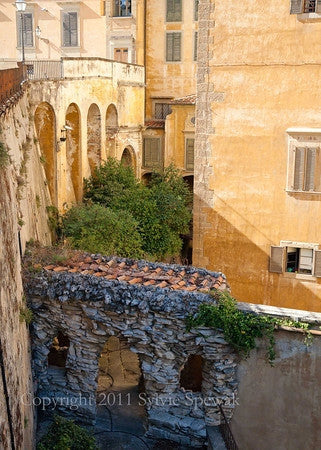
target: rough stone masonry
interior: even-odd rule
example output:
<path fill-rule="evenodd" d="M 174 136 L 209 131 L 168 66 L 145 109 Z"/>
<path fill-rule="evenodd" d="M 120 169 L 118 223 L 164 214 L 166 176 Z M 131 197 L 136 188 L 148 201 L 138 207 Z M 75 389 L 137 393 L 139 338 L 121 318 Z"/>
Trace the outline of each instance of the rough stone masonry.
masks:
<path fill-rule="evenodd" d="M 231 416 L 237 387 L 236 376 L 236 355 L 224 339 L 221 333 L 208 328 L 200 328 L 187 333 L 185 320 L 188 314 L 195 312 L 201 303 L 215 300 L 199 289 L 208 290 L 212 287 L 226 290 L 226 281 L 224 275 L 195 268 L 133 261 L 128 259 L 106 258 L 96 255 L 87 256 L 84 263 L 77 263 L 59 267 L 50 266 L 29 278 L 25 286 L 34 315 L 31 333 L 32 337 L 34 379 L 36 396 L 42 398 L 44 402 L 57 402 L 59 409 L 65 413 L 91 423 L 95 422 L 96 408 L 96 395 L 99 357 L 108 338 L 113 335 L 127 341 L 132 351 L 138 354 L 147 398 L 159 400 L 147 402 L 148 436 L 170 439 L 184 445 L 201 446 L 206 440 L 206 426 L 220 424 L 219 403 L 224 404 L 227 416 Z M 180 373 L 190 355 L 201 355 L 203 359 L 202 392 L 187 392 L 180 385 Z M 59 331 L 69 338 L 70 344 L 64 373 L 48 369 L 48 353 L 53 340 Z"/>

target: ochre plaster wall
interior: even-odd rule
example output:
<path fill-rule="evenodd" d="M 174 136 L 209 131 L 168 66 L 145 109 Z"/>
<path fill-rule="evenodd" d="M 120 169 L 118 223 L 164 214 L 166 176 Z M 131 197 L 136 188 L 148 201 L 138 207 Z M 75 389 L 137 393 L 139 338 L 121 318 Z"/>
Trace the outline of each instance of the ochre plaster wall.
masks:
<path fill-rule="evenodd" d="M 288 147 L 287 129 L 293 127 L 320 128 L 321 116 L 319 105 L 321 98 L 321 66 L 320 51 L 321 21 L 303 22 L 299 16 L 289 14 L 289 2 L 272 1 L 267 3 L 261 0 L 255 3 L 247 0 L 241 4 L 232 3 L 227 10 L 224 1 L 211 2 L 203 0 L 200 7 L 200 59 L 198 78 L 198 101 L 195 179 L 194 264 L 222 270 L 228 277 L 235 297 L 239 300 L 317 311 L 321 311 L 321 287 L 319 279 L 293 278 L 293 274 L 273 274 L 268 271 L 270 245 L 280 245 L 281 240 L 321 243 L 318 222 L 321 218 L 321 195 L 291 194 L 286 192 Z"/>
<path fill-rule="evenodd" d="M 182 22 L 166 22 L 166 0 L 162 0 L 157 2 L 147 1 L 146 24 L 146 79 L 147 83 L 146 90 L 146 118 L 153 118 L 152 103 L 151 97 L 168 97 L 175 98 L 195 93 L 196 87 L 196 63 L 194 60 L 194 33 L 197 29 L 198 25 L 194 18 L 194 0 L 183 0 Z M 182 31 L 181 44 L 181 62 L 166 62 L 166 31 Z"/>

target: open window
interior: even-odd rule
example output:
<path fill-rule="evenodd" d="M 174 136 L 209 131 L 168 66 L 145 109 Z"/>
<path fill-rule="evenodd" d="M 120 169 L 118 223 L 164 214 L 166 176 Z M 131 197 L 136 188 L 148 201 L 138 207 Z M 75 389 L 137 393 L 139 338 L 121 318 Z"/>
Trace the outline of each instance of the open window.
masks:
<path fill-rule="evenodd" d="M 292 273 L 310 275 L 317 277 L 321 277 L 321 252 L 316 244 L 297 243 L 288 241 L 283 241 L 281 246 L 272 246 L 271 249 L 270 262 L 269 271 L 273 273 Z"/>
<path fill-rule="evenodd" d="M 291 6 L 290 13 L 292 14 L 313 13 L 321 13 L 321 0 L 291 0 Z"/>
<path fill-rule="evenodd" d="M 57 335 L 54 339 L 49 350 L 48 359 L 48 367 L 53 366 L 57 368 L 65 368 L 70 344 L 69 338 L 61 332 L 59 331 Z"/>

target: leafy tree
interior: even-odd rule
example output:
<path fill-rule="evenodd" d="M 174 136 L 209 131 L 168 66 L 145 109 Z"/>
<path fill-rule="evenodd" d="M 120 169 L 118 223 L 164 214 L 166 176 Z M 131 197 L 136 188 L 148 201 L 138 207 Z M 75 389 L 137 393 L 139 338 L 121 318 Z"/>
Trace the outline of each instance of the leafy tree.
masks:
<path fill-rule="evenodd" d="M 110 158 L 102 166 L 96 169 L 94 173 L 85 183 L 85 201 L 93 202 L 112 209 L 114 211 L 127 211 L 138 223 L 138 231 L 141 237 L 143 252 L 157 258 L 177 255 L 181 248 L 182 242 L 179 235 L 188 232 L 188 227 L 191 217 L 191 211 L 190 204 L 191 196 L 187 185 L 182 178 L 178 170 L 174 166 L 170 166 L 163 171 L 153 173 L 150 183 L 148 187 L 136 179 L 132 169 L 123 165 L 115 159 Z"/>
<path fill-rule="evenodd" d="M 132 257 L 139 258 L 143 256 L 141 235 L 138 232 L 138 224 L 130 214 L 123 210 L 115 211 L 97 204 L 87 205 L 82 204 L 72 207 L 66 214 L 63 219 L 64 233 L 74 248 L 81 249 L 92 253 L 115 254 L 124 257 Z"/>

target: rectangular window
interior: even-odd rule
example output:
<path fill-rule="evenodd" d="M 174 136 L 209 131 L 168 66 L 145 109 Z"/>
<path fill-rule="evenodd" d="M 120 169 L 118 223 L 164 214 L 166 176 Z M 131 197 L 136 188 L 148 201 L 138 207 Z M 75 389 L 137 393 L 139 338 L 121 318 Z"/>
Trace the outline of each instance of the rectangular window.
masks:
<path fill-rule="evenodd" d="M 321 0 L 291 0 L 291 8 L 290 12 L 291 14 L 312 13 L 321 13 Z"/>
<path fill-rule="evenodd" d="M 128 48 L 115 48 L 114 51 L 114 60 L 120 62 L 128 62 Z"/>
<path fill-rule="evenodd" d="M 144 138 L 143 161 L 143 166 L 146 168 L 150 168 L 159 167 L 162 165 L 161 142 L 160 138 Z"/>
<path fill-rule="evenodd" d="M 113 13 L 114 17 L 122 17 L 131 16 L 131 1 L 129 0 L 114 0 L 114 11 Z"/>
<path fill-rule="evenodd" d="M 76 12 L 63 12 L 62 18 L 63 22 L 63 47 L 77 47 L 78 45 L 78 13 Z"/>
<path fill-rule="evenodd" d="M 179 32 L 168 32 L 170 33 L 166 33 L 166 61 L 172 61 L 174 62 L 181 61 L 181 33 Z"/>
<path fill-rule="evenodd" d="M 17 13 L 17 25 L 18 25 L 17 29 L 18 37 L 17 41 L 18 43 L 18 47 L 22 47 L 22 27 L 23 29 L 23 39 L 24 47 L 33 47 L 34 45 L 33 34 L 33 17 L 32 13 L 21 13 L 23 14 Z"/>
<path fill-rule="evenodd" d="M 284 241 L 284 244 L 280 246 L 271 246 L 270 264 L 269 271 L 275 273 L 282 273 L 284 272 L 311 275 L 317 277 L 321 277 L 321 251 L 317 250 L 318 244 L 293 243 L 289 241 Z M 285 242 L 287 242 L 291 245 L 286 245 Z"/>
<path fill-rule="evenodd" d="M 191 171 L 195 170 L 194 169 L 194 139 L 192 138 L 187 138 L 185 141 L 185 166 L 186 170 Z"/>
<path fill-rule="evenodd" d="M 155 103 L 155 112 L 154 117 L 157 119 L 166 119 L 166 116 L 172 112 L 171 105 L 167 103 Z"/>
<path fill-rule="evenodd" d="M 199 0 L 194 0 L 194 20 L 197 21 L 198 21 L 198 12 L 199 4 Z"/>
<path fill-rule="evenodd" d="M 177 22 L 182 20 L 182 0 L 167 0 L 166 21 L 169 22 Z"/>
<path fill-rule="evenodd" d="M 197 30 L 194 34 L 194 58 L 193 58 L 195 62 L 197 59 L 197 54 L 198 38 L 198 34 Z"/>

